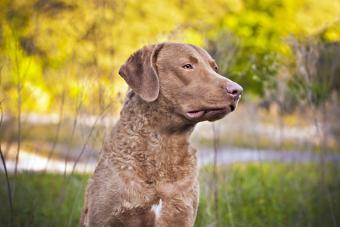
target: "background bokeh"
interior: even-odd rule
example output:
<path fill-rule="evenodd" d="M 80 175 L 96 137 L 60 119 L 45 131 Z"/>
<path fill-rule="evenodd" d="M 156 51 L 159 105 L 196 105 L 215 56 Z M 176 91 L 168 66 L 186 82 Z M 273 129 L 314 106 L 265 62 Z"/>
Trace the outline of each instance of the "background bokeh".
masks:
<path fill-rule="evenodd" d="M 211 1 L 195 0 L 144 1 L 130 0 L 121 1 L 99 0 L 0 0 L 0 106 L 1 114 L 0 137 L 1 158 L 0 179 L 0 226 L 77 226 L 82 205 L 84 188 L 97 160 L 103 139 L 117 119 L 128 85 L 118 76 L 118 69 L 133 52 L 145 45 L 168 41 L 191 43 L 204 48 L 216 59 L 221 74 L 243 85 L 244 93 L 237 111 L 214 123 L 200 123 L 196 128 L 191 140 L 199 150 L 200 176 L 200 204 L 196 226 L 340 226 L 340 126 L 339 122 L 340 60 L 340 2 L 336 0 L 215 0 Z"/>

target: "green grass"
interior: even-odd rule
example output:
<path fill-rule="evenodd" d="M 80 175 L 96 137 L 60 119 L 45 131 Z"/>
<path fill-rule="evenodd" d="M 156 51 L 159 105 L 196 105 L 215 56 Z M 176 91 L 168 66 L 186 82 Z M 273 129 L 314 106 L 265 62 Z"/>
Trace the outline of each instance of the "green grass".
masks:
<path fill-rule="evenodd" d="M 14 195 L 14 226 L 22 227 L 29 226 L 37 227 L 42 226 L 46 227 L 51 226 L 61 227 L 68 226 L 78 226 L 79 216 L 82 206 L 84 189 L 87 182 L 88 176 L 82 175 L 84 176 L 77 175 L 65 178 L 61 175 L 38 173 L 23 173 L 17 176 Z M 2 173 L 1 178 L 0 199 L 1 203 L 0 210 L 0 226 L 9 226 L 10 216 L 10 212 L 4 175 Z M 11 182 L 13 188 L 13 176 L 11 176 Z"/>
<path fill-rule="evenodd" d="M 200 170 L 200 184 L 201 188 L 200 203 L 197 220 L 195 226 L 206 226 L 210 224 L 216 224 L 216 226 L 249 226 L 253 227 L 260 226 L 340 226 L 340 179 L 339 175 L 340 165 L 329 164 L 321 171 L 320 166 L 315 164 L 291 164 L 267 163 L 265 164 L 237 164 L 230 166 L 225 166 L 217 168 L 218 176 L 215 180 L 213 176 L 213 168 L 208 166 Z M 88 177 L 78 175 L 70 177 L 65 181 L 62 175 L 37 173 L 21 173 L 17 178 L 14 198 L 15 226 L 77 226 L 83 199 L 83 193 Z M 10 214 L 7 200 L 7 190 L 3 173 L 0 177 L 0 226 L 8 226 Z M 217 207 L 215 202 L 214 187 L 217 180 L 218 184 Z M 13 182 L 13 175 L 10 180 Z"/>
<path fill-rule="evenodd" d="M 265 164 L 240 164 L 217 169 L 218 176 L 216 180 L 212 177 L 213 170 L 211 166 L 202 170 L 200 175 L 201 189 L 200 206 L 196 226 L 206 226 L 214 222 L 218 226 L 252 226 L 250 227 L 263 226 L 283 227 L 292 226 L 340 226 L 340 208 L 340 166 L 328 165 L 324 168 L 324 177 L 321 177 L 322 172 L 319 165 L 313 164 L 292 164 L 269 163 Z M 218 206 L 214 205 L 214 188 L 210 185 L 214 185 L 217 180 L 218 184 Z M 218 221 L 216 221 L 216 208 L 218 213 Z"/>

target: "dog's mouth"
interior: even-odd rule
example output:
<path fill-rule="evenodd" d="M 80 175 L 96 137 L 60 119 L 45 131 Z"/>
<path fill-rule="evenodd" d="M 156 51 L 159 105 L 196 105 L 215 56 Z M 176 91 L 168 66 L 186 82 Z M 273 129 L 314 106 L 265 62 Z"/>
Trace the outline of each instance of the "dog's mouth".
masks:
<path fill-rule="evenodd" d="M 194 110 L 186 112 L 187 117 L 191 119 L 200 119 L 204 117 L 208 117 L 223 116 L 230 112 L 234 111 L 236 107 L 235 104 L 231 104 L 227 107 L 215 108 L 210 108 Z"/>

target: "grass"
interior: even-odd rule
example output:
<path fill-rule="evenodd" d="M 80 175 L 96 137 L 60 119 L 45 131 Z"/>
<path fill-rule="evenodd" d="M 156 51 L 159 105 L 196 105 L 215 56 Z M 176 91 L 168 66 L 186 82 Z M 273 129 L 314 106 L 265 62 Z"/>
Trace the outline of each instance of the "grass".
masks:
<path fill-rule="evenodd" d="M 263 163 L 261 164 L 236 164 L 229 166 L 221 166 L 217 168 L 218 175 L 217 179 L 214 178 L 212 166 L 203 167 L 200 172 L 200 183 L 201 189 L 199 210 L 195 226 L 207 226 L 211 224 L 218 226 L 249 226 L 253 227 L 260 226 L 340 226 L 340 178 L 338 174 L 340 170 L 340 166 L 335 164 L 327 164 L 322 170 L 318 164 L 297 164 Z M 89 176 L 77 175 L 64 179 L 62 175 L 37 173 L 23 173 L 18 175 L 14 197 L 15 226 L 77 226 L 83 199 L 83 191 Z M 7 201 L 7 194 L 4 175 L 0 175 L 0 226 L 8 226 L 10 214 Z M 217 207 L 214 203 L 214 190 L 216 180 L 218 192 Z M 10 179 L 13 183 L 13 175 Z M 216 220 L 216 210 L 218 214 Z"/>
<path fill-rule="evenodd" d="M 340 171 L 340 167 L 335 165 L 327 165 L 325 169 L 325 174 L 322 178 L 320 166 L 315 164 L 292 164 L 269 163 L 263 164 L 234 165 L 229 167 L 217 168 L 218 175 L 217 180 L 218 184 L 218 222 L 215 218 L 215 207 L 213 203 L 213 189 L 208 185 L 214 185 L 214 180 L 212 177 L 212 168 L 208 167 L 201 171 L 200 179 L 201 183 L 201 188 L 200 207 L 196 226 L 207 226 L 208 224 L 215 223 L 219 226 L 250 226 L 254 227 L 259 226 L 335 226 L 340 225 L 339 221 L 340 215 L 340 178 L 338 174 Z"/>
<path fill-rule="evenodd" d="M 51 226 L 61 227 L 72 226 L 78 226 L 79 216 L 82 206 L 84 188 L 89 177 L 85 175 L 81 176 L 77 175 L 65 178 L 61 175 L 54 174 L 34 173 L 22 173 L 17 176 L 14 195 L 14 226 L 22 227 L 35 226 L 35 227 L 42 226 L 46 227 Z M 4 177 L 2 174 L 1 179 L 0 197 L 2 205 L 0 207 L 0 226 L 9 226 L 10 218 L 9 206 L 8 205 L 7 191 L 5 187 Z M 15 176 L 11 176 L 11 177 L 12 184 Z"/>

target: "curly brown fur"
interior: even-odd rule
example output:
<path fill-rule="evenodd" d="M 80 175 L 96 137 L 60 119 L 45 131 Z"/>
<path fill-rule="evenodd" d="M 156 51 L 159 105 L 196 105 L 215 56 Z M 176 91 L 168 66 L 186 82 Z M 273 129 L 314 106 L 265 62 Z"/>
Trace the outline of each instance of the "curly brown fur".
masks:
<path fill-rule="evenodd" d="M 194 226 L 198 203 L 198 191 L 196 150 L 189 145 L 189 137 L 196 123 L 206 120 L 212 121 L 222 118 L 228 113 L 234 110 L 242 90 L 240 86 L 216 73 L 216 64 L 210 56 L 202 49 L 185 44 L 169 43 L 164 43 L 157 45 L 147 46 L 132 55 L 122 67 L 120 73 L 132 89 L 128 94 L 121 112 L 119 120 L 104 143 L 101 155 L 93 176 L 89 183 L 86 191 L 84 208 L 81 219 L 81 226 L 87 227 L 100 226 L 170 226 Z M 182 65 L 187 62 L 195 66 L 195 73 Z M 230 90 L 231 85 L 239 92 L 232 95 Z"/>

